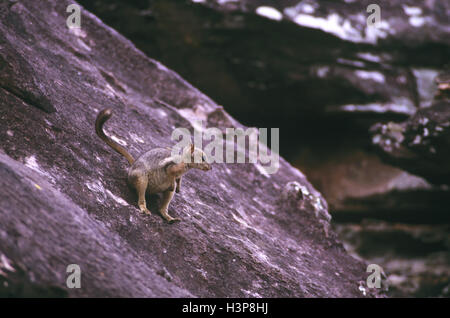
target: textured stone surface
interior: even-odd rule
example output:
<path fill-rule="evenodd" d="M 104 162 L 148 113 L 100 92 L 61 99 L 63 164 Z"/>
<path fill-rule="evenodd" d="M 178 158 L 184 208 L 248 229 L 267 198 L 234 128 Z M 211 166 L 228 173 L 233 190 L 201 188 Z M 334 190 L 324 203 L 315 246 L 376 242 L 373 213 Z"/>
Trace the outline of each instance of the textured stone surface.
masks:
<path fill-rule="evenodd" d="M 175 197 L 169 209 L 170 213 L 183 219 L 179 224 L 167 224 L 156 212 L 149 216 L 141 215 L 136 207 L 136 195 L 126 184 L 127 162 L 105 145 L 94 133 L 94 120 L 100 108 L 111 107 L 115 114 L 106 127 L 107 132 L 122 141 L 134 156 L 152 147 L 173 145 L 169 135 L 176 126 L 192 129 L 191 120 L 201 117 L 208 125 L 239 126 L 237 122 L 210 99 L 160 63 L 148 58 L 128 41 L 87 11 L 83 11 L 81 31 L 66 28 L 66 6 L 74 1 L 29 1 L 1 1 L 0 6 L 0 137 L 0 295 L 113 296 L 178 297 L 182 296 L 237 297 L 362 297 L 359 287 L 366 279 L 366 265 L 348 255 L 332 230 L 327 238 L 323 230 L 329 219 L 326 202 L 300 172 L 281 159 L 279 171 L 275 175 L 263 176 L 257 166 L 249 164 L 215 165 L 211 172 L 191 171 L 185 176 L 181 193 Z M 80 265 L 82 272 L 82 289 L 65 288 L 66 266 L 74 263 Z M 294 180 L 302 187 L 302 195 L 282 196 L 285 185 Z M 150 210 L 156 211 L 158 196 L 150 198 Z"/>
<path fill-rule="evenodd" d="M 325 152 L 310 153 L 312 151 L 302 151 L 298 159 L 293 161 L 294 165 L 299 161 L 307 167 L 303 171 L 308 177 L 309 181 L 317 187 L 327 200 L 335 221 L 356 221 L 366 217 L 393 221 L 414 222 L 423 222 L 450 221 L 449 209 L 450 201 L 450 192 L 446 186 L 434 185 L 425 179 L 402 170 L 402 166 L 394 167 L 388 164 L 377 155 L 353 146 L 349 146 L 335 151 L 332 157 Z"/>
<path fill-rule="evenodd" d="M 415 174 L 422 176 L 433 183 L 450 185 L 450 100 L 443 100 L 437 102 L 430 107 L 418 110 L 415 114 L 406 121 L 402 123 L 380 123 L 373 126 L 371 130 L 372 136 L 372 142 L 380 151 L 383 157 L 389 162 Z"/>
<path fill-rule="evenodd" d="M 388 295 L 394 297 L 450 297 L 450 269 L 449 265 L 450 259 L 450 229 L 448 224 L 420 224 L 389 222 L 370 220 L 366 220 L 360 223 L 346 224 L 337 224 L 336 230 L 344 241 L 347 249 L 356 257 L 360 256 L 371 263 L 382 265 L 385 275 L 382 282 L 388 289 Z"/>

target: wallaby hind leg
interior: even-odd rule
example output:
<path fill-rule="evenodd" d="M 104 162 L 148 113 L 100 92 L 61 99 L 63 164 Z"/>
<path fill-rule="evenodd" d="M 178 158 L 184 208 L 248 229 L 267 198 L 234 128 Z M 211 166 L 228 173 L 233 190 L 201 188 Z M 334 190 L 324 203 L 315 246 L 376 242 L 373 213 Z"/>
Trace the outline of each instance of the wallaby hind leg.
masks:
<path fill-rule="evenodd" d="M 174 191 L 165 191 L 163 194 L 162 204 L 160 210 L 161 215 L 170 223 L 177 221 L 181 221 L 180 220 L 179 218 L 174 218 L 168 214 L 168 207 L 173 197 L 174 193 Z"/>
<path fill-rule="evenodd" d="M 148 181 L 147 177 L 139 177 L 134 182 L 134 186 L 137 192 L 138 196 L 138 205 L 141 212 L 146 214 L 149 215 L 152 213 L 147 209 L 145 196 L 148 183 Z"/>
<path fill-rule="evenodd" d="M 182 178 L 183 177 L 180 177 L 176 179 L 176 193 L 179 193 L 180 191 L 181 184 Z"/>

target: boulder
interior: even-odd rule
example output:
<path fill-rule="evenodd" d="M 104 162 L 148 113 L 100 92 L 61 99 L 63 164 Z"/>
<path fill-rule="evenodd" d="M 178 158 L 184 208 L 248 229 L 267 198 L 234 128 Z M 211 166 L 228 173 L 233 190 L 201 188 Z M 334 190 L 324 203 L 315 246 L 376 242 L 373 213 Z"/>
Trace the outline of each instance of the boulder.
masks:
<path fill-rule="evenodd" d="M 383 285 L 388 291 L 388 295 L 392 297 L 450 297 L 450 269 L 448 265 L 450 241 L 448 224 L 441 223 L 437 224 L 427 223 L 404 223 L 366 220 L 359 223 L 341 223 L 336 225 L 335 229 L 343 240 L 348 251 L 356 257 L 360 257 L 372 263 L 381 265 L 385 275 L 382 280 Z"/>
<path fill-rule="evenodd" d="M 380 152 L 383 158 L 388 162 L 410 172 L 423 177 L 435 184 L 442 185 L 440 184 L 450 185 L 450 165 L 448 164 L 450 160 L 450 100 L 442 100 L 436 102 L 430 107 L 419 109 L 414 115 L 404 122 L 400 123 L 379 123 L 373 126 L 371 130 L 372 136 L 372 142 Z"/>

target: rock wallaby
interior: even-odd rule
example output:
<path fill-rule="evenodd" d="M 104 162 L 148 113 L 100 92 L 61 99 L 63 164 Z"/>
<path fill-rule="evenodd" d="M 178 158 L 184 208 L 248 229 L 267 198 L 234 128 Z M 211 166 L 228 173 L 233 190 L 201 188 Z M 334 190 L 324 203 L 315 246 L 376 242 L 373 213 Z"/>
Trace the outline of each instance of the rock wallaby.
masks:
<path fill-rule="evenodd" d="M 211 165 L 207 162 L 207 158 L 203 151 L 195 147 L 191 144 L 184 148 L 181 155 L 172 156 L 170 148 L 156 148 L 144 153 L 136 160 L 129 154 L 127 150 L 104 134 L 103 125 L 112 115 L 112 109 L 104 109 L 98 115 L 96 119 L 95 126 L 96 132 L 99 137 L 114 150 L 125 157 L 130 164 L 128 172 L 128 182 L 132 187 L 136 189 L 138 196 L 138 205 L 141 212 L 147 214 L 151 214 L 146 205 L 145 194 L 163 193 L 162 203 L 159 212 L 169 223 L 181 220 L 173 217 L 168 214 L 168 207 L 174 195 L 175 192 L 179 193 L 183 174 L 192 168 L 198 169 L 206 171 L 211 170 Z M 194 162 L 194 158 L 201 158 L 201 162 Z"/>

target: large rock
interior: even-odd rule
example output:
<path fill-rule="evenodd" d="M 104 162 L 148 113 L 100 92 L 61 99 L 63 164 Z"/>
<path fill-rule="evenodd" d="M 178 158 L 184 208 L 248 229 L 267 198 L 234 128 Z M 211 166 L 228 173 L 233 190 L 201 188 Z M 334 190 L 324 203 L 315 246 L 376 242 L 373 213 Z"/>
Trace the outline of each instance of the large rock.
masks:
<path fill-rule="evenodd" d="M 235 127 L 240 125 L 210 99 L 163 65 L 147 57 L 132 44 L 89 12 L 82 10 L 82 29 L 69 30 L 66 26 L 66 7 L 74 1 L 5 1 L 0 3 L 0 67 L 9 74 L 0 76 L 0 152 L 0 295 L 113 296 L 178 297 L 182 296 L 217 297 L 357 297 L 377 294 L 373 289 L 364 291 L 366 265 L 348 255 L 332 230 L 325 236 L 329 221 L 326 202 L 300 172 L 281 159 L 277 174 L 265 175 L 257 164 L 216 164 L 211 172 L 190 171 L 185 177 L 181 193 L 176 195 L 169 209 L 170 213 L 183 219 L 179 224 L 168 224 L 156 213 L 144 217 L 136 207 L 136 195 L 126 184 L 127 162 L 111 150 L 95 135 L 93 124 L 99 110 L 110 106 L 115 114 L 105 129 L 128 148 L 134 156 L 156 146 L 171 146 L 170 134 L 176 126 L 192 129 L 192 119 L 203 119 L 207 125 Z M 69 264 L 79 264 L 82 272 L 82 289 L 66 289 L 66 269 Z M 157 196 L 149 199 L 151 211 L 156 211 Z"/>
<path fill-rule="evenodd" d="M 366 220 L 360 223 L 337 224 L 336 229 L 345 242 L 346 249 L 356 257 L 361 257 L 370 262 L 381 265 L 386 276 L 383 282 L 388 289 L 388 295 L 394 297 L 450 297 L 450 268 L 449 264 L 450 254 L 450 227 L 446 224 L 411 224 L 379 221 L 373 220 Z"/>
<path fill-rule="evenodd" d="M 418 110 L 413 116 L 403 123 L 381 123 L 374 125 L 371 130 L 373 144 L 380 150 L 381 156 L 390 163 L 418 175 L 422 176 L 433 183 L 450 185 L 450 100 L 443 100 L 437 102 L 430 107 Z"/>
<path fill-rule="evenodd" d="M 299 157 L 292 163 L 304 166 L 303 172 L 308 176 L 308 180 L 313 183 L 326 199 L 335 221 L 345 221 L 358 222 L 366 218 L 382 219 L 388 221 L 421 223 L 450 221 L 448 210 L 450 203 L 450 192 L 447 186 L 434 185 L 423 178 L 392 166 L 383 161 L 375 154 L 351 145 L 338 149 L 334 146 L 314 152 L 310 149 L 299 150 Z M 327 150 L 331 152 L 332 156 L 328 154 Z"/>

